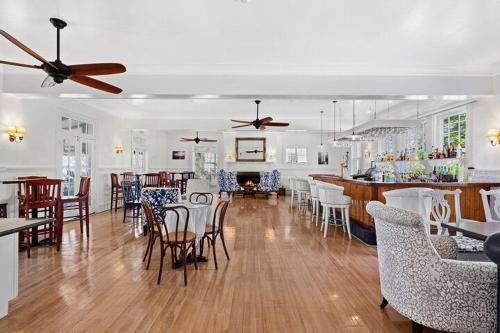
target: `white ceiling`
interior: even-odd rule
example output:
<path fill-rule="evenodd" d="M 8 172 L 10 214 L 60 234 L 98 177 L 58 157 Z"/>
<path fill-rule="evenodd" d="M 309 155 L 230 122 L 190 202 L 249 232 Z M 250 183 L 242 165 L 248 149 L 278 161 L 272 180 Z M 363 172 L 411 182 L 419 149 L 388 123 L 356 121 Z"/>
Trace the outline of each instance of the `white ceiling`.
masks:
<path fill-rule="evenodd" d="M 55 58 L 55 31 L 48 21 L 48 17 L 55 16 L 68 20 L 69 25 L 62 33 L 62 60 L 68 63 L 123 61 L 132 73 L 235 73 L 268 74 L 282 73 L 317 74 L 331 73 L 342 74 L 492 74 L 500 72 L 500 2 L 496 0 L 471 1 L 467 0 L 376 0 L 319 0 L 315 1 L 283 0 L 254 0 L 248 3 L 232 0 L 149 0 L 145 1 L 127 0 L 43 1 L 21 0 L 3 0 L 0 4 L 0 26 L 47 58 Z M 30 58 L 2 39 L 0 43 L 0 59 L 32 63 Z M 26 72 L 30 70 L 15 68 L 15 72 Z"/>

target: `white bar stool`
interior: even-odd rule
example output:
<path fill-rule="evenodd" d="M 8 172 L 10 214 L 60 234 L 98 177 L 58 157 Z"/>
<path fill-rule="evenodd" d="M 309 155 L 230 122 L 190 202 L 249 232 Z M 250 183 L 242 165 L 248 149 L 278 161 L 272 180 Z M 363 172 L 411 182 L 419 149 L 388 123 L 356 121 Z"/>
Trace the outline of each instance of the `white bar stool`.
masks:
<path fill-rule="evenodd" d="M 299 208 L 306 207 L 308 206 L 308 202 L 310 195 L 310 186 L 308 180 L 304 179 L 295 179 L 294 182 L 294 188 L 297 195 L 298 204 Z"/>
<path fill-rule="evenodd" d="M 322 182 L 317 182 L 320 201 L 324 212 L 324 218 L 322 222 L 321 229 L 324 233 L 324 238 L 326 238 L 330 221 L 330 210 L 333 210 L 334 217 L 334 221 L 336 221 L 335 210 L 340 208 L 341 214 L 341 220 L 344 232 L 347 230 L 349 239 L 351 239 L 349 209 L 352 203 L 351 197 L 344 195 L 343 192 L 344 188 L 339 186 Z"/>
<path fill-rule="evenodd" d="M 310 196 L 312 204 L 312 210 L 311 219 L 317 218 L 316 219 L 316 225 L 318 224 L 319 208 L 319 195 L 317 186 L 315 181 L 310 177 L 308 180 L 310 188 Z"/>

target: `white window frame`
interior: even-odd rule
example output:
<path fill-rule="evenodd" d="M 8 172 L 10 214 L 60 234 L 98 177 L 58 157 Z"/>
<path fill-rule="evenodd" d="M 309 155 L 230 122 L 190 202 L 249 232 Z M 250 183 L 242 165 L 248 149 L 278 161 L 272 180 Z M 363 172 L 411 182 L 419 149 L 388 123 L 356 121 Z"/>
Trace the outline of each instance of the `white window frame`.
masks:
<path fill-rule="evenodd" d="M 285 163 L 290 164 L 307 164 L 308 162 L 308 152 L 306 147 L 286 147 L 284 151 L 284 157 Z M 296 158 L 296 160 L 290 160 L 288 159 L 288 155 L 287 151 L 289 150 L 293 150 Z M 298 150 L 304 150 L 304 153 L 305 161 L 299 161 L 298 158 Z"/>
<path fill-rule="evenodd" d="M 466 125 L 465 132 L 465 147 L 461 147 L 467 149 L 469 145 L 469 135 L 468 133 L 470 125 L 468 111 L 466 104 L 465 106 L 460 106 L 443 112 L 436 115 L 435 123 L 436 135 L 434 142 L 434 146 L 438 148 L 442 148 L 444 144 L 445 133 L 443 131 L 444 120 L 457 115 L 465 114 L 465 121 Z"/>

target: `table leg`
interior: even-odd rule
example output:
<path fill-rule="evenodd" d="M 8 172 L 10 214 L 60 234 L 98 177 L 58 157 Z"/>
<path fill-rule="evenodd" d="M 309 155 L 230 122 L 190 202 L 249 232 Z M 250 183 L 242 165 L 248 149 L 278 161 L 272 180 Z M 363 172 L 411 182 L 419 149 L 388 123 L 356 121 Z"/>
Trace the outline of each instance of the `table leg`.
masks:
<path fill-rule="evenodd" d="M 497 318 L 496 333 L 500 333 L 500 292 L 499 294 L 500 288 L 500 232 L 498 232 L 489 236 L 486 240 L 484 244 L 485 253 L 489 258 L 491 260 L 497 265 Z"/>

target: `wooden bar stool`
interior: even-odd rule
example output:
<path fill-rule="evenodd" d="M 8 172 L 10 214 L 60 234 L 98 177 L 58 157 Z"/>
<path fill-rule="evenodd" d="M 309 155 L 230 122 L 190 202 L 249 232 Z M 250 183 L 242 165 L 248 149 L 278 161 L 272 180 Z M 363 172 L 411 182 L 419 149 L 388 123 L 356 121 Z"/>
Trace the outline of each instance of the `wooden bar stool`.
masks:
<path fill-rule="evenodd" d="M 7 218 L 7 203 L 0 203 L 0 218 Z"/>
<path fill-rule="evenodd" d="M 83 221 L 85 218 L 86 234 L 88 239 L 89 235 L 89 205 L 90 183 L 90 177 L 81 177 L 79 191 L 77 195 L 68 197 L 63 197 L 61 201 L 64 215 L 64 211 L 66 211 L 78 209 L 78 215 L 66 217 L 70 219 L 78 218 L 80 222 L 80 231 L 83 236 Z"/>
<path fill-rule="evenodd" d="M 122 191 L 121 186 L 118 179 L 118 175 L 114 173 L 111 173 L 111 198 L 110 209 L 112 212 L 113 208 L 113 202 L 114 202 L 115 209 L 115 213 L 117 211 L 119 198 L 120 199 L 122 199 Z"/>
<path fill-rule="evenodd" d="M 160 174 L 158 173 L 146 173 L 148 174 L 144 174 L 144 186 L 145 188 L 150 187 L 161 187 Z"/>

